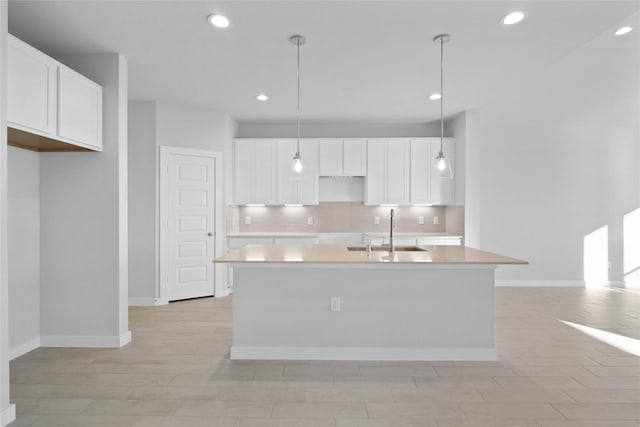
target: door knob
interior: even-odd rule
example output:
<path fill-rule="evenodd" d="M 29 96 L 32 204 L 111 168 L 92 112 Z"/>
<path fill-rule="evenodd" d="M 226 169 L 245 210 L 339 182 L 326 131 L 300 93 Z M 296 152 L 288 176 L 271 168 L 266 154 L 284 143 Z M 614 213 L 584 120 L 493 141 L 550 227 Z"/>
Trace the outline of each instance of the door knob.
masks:
<path fill-rule="evenodd" d="M 210 237 L 214 235 L 214 233 L 210 232 L 209 232 L 206 234 Z"/>

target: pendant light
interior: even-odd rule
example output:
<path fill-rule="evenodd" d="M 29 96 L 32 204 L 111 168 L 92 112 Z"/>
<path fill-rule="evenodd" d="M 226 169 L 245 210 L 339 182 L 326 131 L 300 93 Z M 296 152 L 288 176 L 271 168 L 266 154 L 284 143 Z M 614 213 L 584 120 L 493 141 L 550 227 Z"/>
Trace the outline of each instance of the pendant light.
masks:
<path fill-rule="evenodd" d="M 303 163 L 300 151 L 300 46 L 306 44 L 306 38 L 301 35 L 294 35 L 290 37 L 290 42 L 297 46 L 297 51 L 297 146 L 293 161 L 291 175 L 291 179 L 304 179 L 304 170 Z"/>
<path fill-rule="evenodd" d="M 435 160 L 438 174 L 441 178 L 453 178 L 453 174 L 450 162 L 444 154 L 443 148 L 444 132 L 443 99 L 444 101 L 443 78 L 444 48 L 444 43 L 450 42 L 450 34 L 439 34 L 433 38 L 433 41 L 440 44 L 440 120 L 440 126 L 441 130 L 440 141 L 440 150 Z"/>

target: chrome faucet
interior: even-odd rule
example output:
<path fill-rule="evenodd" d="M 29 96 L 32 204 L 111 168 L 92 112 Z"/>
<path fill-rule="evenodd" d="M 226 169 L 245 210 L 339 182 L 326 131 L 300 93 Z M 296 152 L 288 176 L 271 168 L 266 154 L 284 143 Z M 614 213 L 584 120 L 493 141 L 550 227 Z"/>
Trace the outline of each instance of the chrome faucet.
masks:
<path fill-rule="evenodd" d="M 393 238 L 394 220 L 394 209 L 390 209 L 390 225 L 389 246 L 389 253 L 392 254 L 395 252 L 395 247 Z"/>

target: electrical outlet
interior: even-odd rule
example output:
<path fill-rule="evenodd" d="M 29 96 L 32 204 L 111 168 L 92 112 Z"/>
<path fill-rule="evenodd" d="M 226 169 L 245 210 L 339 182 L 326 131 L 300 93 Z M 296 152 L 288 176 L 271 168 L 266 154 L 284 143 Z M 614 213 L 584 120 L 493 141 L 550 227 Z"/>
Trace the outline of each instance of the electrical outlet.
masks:
<path fill-rule="evenodd" d="M 339 297 L 330 297 L 330 308 L 331 312 L 340 312 L 341 310 L 341 298 Z"/>
<path fill-rule="evenodd" d="M 379 225 L 380 223 L 380 217 L 378 216 L 374 216 L 374 225 Z"/>
<path fill-rule="evenodd" d="M 434 216 L 433 219 L 433 223 L 434 225 L 438 225 L 439 223 L 439 218 L 438 216 Z"/>
<path fill-rule="evenodd" d="M 251 225 L 251 216 L 245 216 L 245 225 Z"/>
<path fill-rule="evenodd" d="M 418 219 L 418 224 L 420 225 L 424 225 L 425 219 L 424 221 L 424 216 L 419 216 Z"/>
<path fill-rule="evenodd" d="M 314 221 L 314 219 L 311 215 L 310 217 L 307 217 L 307 224 L 309 225 L 313 225 Z"/>

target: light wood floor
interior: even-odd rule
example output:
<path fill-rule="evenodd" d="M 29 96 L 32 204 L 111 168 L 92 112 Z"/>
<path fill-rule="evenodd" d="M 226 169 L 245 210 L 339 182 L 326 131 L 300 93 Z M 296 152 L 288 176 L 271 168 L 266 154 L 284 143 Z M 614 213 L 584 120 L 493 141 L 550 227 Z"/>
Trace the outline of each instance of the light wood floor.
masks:
<path fill-rule="evenodd" d="M 559 321 L 565 320 L 640 340 L 640 294 L 634 290 L 547 288 L 497 288 L 497 330 L 499 358 L 497 362 L 456 363 L 452 362 L 409 363 L 371 362 L 230 362 L 231 326 L 231 298 L 197 300 L 173 303 L 166 307 L 130 308 L 130 324 L 134 341 L 122 349 L 38 349 L 11 362 L 11 401 L 17 404 L 18 419 L 11 426 L 165 426 L 382 427 L 526 426 L 531 427 L 640 427 L 640 359 L 593 338 Z"/>

